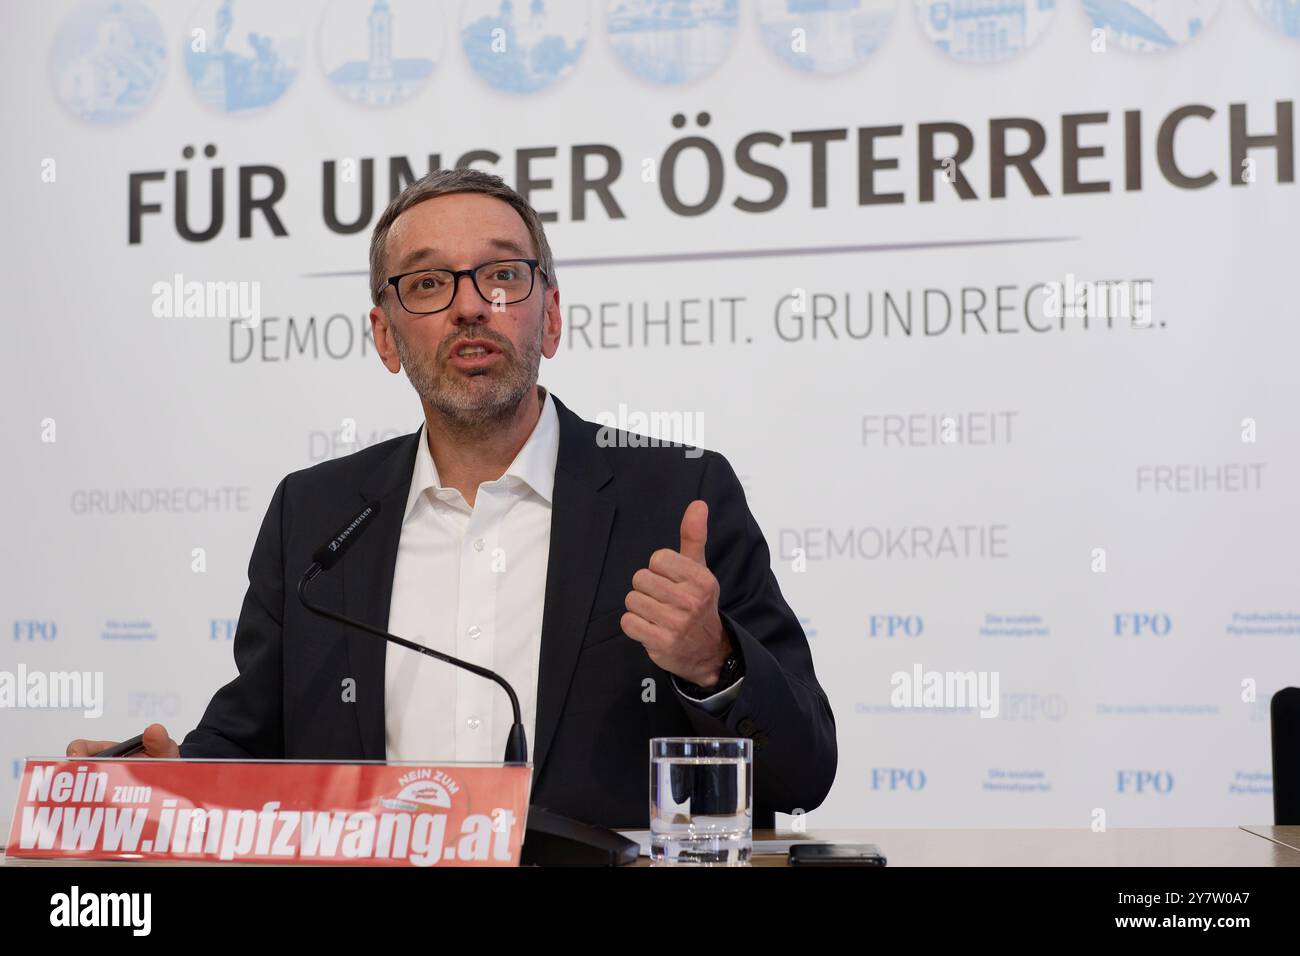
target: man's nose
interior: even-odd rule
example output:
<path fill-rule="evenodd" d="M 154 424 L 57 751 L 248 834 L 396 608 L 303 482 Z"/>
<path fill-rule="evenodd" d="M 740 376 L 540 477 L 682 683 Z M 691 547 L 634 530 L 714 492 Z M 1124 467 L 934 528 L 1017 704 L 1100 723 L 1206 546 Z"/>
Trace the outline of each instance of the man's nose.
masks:
<path fill-rule="evenodd" d="M 451 309 L 453 321 L 458 324 L 469 323 L 480 323 L 486 320 L 489 306 L 478 291 L 471 274 L 463 274 L 455 277 L 454 297 Z"/>

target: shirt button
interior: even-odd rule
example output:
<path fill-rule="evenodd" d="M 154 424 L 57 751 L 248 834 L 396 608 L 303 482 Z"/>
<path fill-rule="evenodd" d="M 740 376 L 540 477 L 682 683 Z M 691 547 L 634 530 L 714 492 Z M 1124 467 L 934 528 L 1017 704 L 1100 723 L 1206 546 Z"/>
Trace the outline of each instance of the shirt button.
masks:
<path fill-rule="evenodd" d="M 482 632 L 480 627 L 477 625 L 471 625 L 468 629 L 467 633 L 470 638 L 476 640 L 479 638 Z"/>
<path fill-rule="evenodd" d="M 471 717 L 467 719 L 467 726 L 472 730 L 477 729 L 481 724 L 481 720 L 477 717 Z"/>
<path fill-rule="evenodd" d="M 478 538 L 473 542 L 473 546 L 475 550 L 480 552 L 484 549 L 485 545 L 484 539 Z"/>

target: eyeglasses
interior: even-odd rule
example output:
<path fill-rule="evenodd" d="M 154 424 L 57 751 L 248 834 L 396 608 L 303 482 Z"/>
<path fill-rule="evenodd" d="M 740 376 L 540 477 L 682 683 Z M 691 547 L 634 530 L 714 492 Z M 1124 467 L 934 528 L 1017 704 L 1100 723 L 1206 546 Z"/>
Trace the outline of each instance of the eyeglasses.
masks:
<path fill-rule="evenodd" d="M 516 303 L 527 299 L 532 293 L 536 273 L 547 274 L 540 268 L 538 259 L 502 259 L 484 263 L 472 269 L 458 270 L 419 270 L 389 277 L 386 284 L 394 287 L 401 306 L 410 314 L 432 314 L 449 308 L 454 300 L 462 274 L 469 276 L 481 298 L 495 307 Z"/>

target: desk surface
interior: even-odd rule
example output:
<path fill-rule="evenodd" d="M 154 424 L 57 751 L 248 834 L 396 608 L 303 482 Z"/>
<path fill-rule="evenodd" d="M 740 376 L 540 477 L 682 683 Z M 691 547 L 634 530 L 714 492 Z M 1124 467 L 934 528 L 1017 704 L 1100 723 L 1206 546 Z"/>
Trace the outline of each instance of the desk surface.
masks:
<path fill-rule="evenodd" d="M 875 843 L 892 867 L 963 866 L 1079 866 L 1090 867 L 1187 866 L 1300 867 L 1300 827 L 1245 827 L 1141 829 L 1112 829 L 1099 833 L 1086 829 L 820 829 L 801 834 L 782 830 L 755 830 L 754 840 L 806 840 L 842 843 Z M 755 854 L 751 861 L 754 866 L 787 866 L 786 854 Z M 650 865 L 648 858 L 640 858 L 637 865 Z"/>

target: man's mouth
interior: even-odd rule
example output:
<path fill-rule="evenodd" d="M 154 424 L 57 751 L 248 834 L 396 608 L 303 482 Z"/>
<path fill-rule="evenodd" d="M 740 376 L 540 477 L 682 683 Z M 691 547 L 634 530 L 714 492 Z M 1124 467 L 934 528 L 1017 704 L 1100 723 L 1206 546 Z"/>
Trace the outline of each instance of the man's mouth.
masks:
<path fill-rule="evenodd" d="M 457 344 L 451 350 L 449 357 L 449 363 L 457 367 L 468 369 L 474 369 L 483 368 L 496 362 L 502 356 L 502 352 L 491 343 L 484 340 L 469 340 Z"/>

